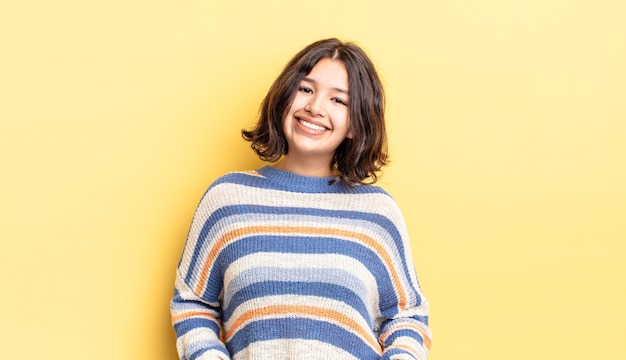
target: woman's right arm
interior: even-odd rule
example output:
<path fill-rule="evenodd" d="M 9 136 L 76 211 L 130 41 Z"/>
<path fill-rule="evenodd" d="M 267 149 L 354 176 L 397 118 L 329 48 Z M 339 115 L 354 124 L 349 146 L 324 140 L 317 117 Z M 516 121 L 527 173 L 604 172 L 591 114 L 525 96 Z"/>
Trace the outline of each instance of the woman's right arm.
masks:
<path fill-rule="evenodd" d="M 174 295 L 170 305 L 173 326 L 177 337 L 176 345 L 180 359 L 218 360 L 229 360 L 230 356 L 224 344 L 220 339 L 221 326 L 220 317 L 220 302 L 210 303 L 195 295 L 193 291 L 186 285 L 181 274 L 177 271 Z"/>
<path fill-rule="evenodd" d="M 176 273 L 174 295 L 170 304 L 172 322 L 177 338 L 176 345 L 180 359 L 217 360 L 230 360 L 230 355 L 220 336 L 222 332 L 221 318 L 221 287 L 222 279 L 214 264 L 215 259 L 210 255 L 215 236 L 214 227 L 215 218 L 214 210 L 216 206 L 212 192 L 210 189 L 203 197 L 195 212 L 184 249 Z"/>

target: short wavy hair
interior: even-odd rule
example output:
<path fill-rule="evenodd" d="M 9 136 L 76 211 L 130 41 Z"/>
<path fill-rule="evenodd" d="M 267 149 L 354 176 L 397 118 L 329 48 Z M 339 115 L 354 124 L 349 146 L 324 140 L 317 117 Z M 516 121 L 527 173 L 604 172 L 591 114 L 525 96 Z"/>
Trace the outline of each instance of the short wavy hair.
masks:
<path fill-rule="evenodd" d="M 353 135 L 352 139 L 345 139 L 337 148 L 330 165 L 331 170 L 339 172 L 338 176 L 332 183 L 338 180 L 351 187 L 358 184 L 372 184 L 376 182 L 382 167 L 389 163 L 384 115 L 385 109 L 385 98 L 382 83 L 372 62 L 362 48 L 352 43 L 339 41 L 336 37 L 317 41 L 305 47 L 292 58 L 271 86 L 261 105 L 258 120 L 251 130 L 242 129 L 242 135 L 244 139 L 251 142 L 251 147 L 263 161 L 277 162 L 289 149 L 283 130 L 283 122 L 294 98 L 298 87 L 301 81 L 322 58 L 340 59 L 345 64 L 349 79 L 349 107 L 350 125 Z"/>

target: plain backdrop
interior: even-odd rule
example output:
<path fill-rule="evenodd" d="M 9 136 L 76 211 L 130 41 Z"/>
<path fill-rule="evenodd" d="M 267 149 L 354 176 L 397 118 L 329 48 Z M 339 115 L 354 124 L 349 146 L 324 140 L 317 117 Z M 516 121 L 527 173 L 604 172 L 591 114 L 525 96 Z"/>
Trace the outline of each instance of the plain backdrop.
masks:
<path fill-rule="evenodd" d="M 208 185 L 225 172 L 262 166 L 238 131 L 253 124 L 267 88 L 293 54 L 312 41 L 332 36 L 356 42 L 365 48 L 378 67 L 388 92 L 388 125 L 392 162 L 379 183 L 396 198 L 408 223 L 415 262 L 423 290 L 431 302 L 432 360 L 625 359 L 626 351 L 626 2 L 618 0 L 499 1 L 494 0 L 390 1 L 148 1 L 144 0 L 74 1 L 15 0 L 0 3 L 0 307 L 0 359 L 176 359 L 175 340 L 168 316 L 174 273 L 195 206 Z"/>

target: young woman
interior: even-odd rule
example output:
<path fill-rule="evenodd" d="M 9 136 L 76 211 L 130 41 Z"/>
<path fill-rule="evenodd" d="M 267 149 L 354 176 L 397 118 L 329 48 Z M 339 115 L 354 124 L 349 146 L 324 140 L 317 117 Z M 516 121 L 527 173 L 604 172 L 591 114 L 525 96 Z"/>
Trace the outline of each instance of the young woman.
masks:
<path fill-rule="evenodd" d="M 177 337 L 177 346 L 181 359 L 427 359 L 431 338 L 428 322 L 428 304 L 421 292 L 415 272 L 405 223 L 396 203 L 383 189 L 374 185 L 378 173 L 387 162 L 383 87 L 372 63 L 361 47 L 328 38 L 311 44 L 295 55 L 271 87 L 262 104 L 259 120 L 253 129 L 241 132 L 261 158 L 272 163 L 257 170 L 225 174 L 210 186 L 198 205 L 177 271 L 174 296 L 171 302 L 172 321 Z"/>

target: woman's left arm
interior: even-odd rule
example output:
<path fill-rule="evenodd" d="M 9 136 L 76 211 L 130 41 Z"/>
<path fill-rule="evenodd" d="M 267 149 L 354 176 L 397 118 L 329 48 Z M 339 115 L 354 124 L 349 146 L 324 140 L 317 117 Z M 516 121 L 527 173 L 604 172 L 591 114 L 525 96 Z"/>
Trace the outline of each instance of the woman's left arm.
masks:
<path fill-rule="evenodd" d="M 382 346 L 384 351 L 381 359 L 398 360 L 402 359 L 423 360 L 427 359 L 431 344 L 431 333 L 428 324 L 428 317 L 420 314 L 428 312 L 428 305 L 425 301 L 414 307 L 406 309 L 382 324 L 379 341 Z"/>
<path fill-rule="evenodd" d="M 389 249 L 390 257 L 394 259 L 392 267 L 389 271 L 395 274 L 396 284 L 386 292 L 385 299 L 381 309 L 384 319 L 380 328 L 379 342 L 383 349 L 382 359 L 389 360 L 426 360 L 430 349 L 432 335 L 428 326 L 429 312 L 429 303 L 422 293 L 415 270 L 406 225 L 398 207 L 394 204 L 390 217 L 395 226 L 394 243 Z"/>

